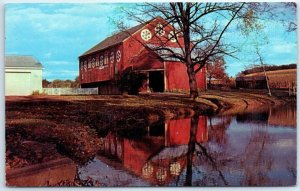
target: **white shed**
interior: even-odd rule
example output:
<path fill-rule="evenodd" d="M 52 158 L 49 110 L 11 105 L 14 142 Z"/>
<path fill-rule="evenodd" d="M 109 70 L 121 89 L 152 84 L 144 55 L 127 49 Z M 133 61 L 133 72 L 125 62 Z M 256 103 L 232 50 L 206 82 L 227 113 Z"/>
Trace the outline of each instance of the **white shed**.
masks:
<path fill-rule="evenodd" d="M 12 55 L 10 56 L 5 56 L 5 94 L 6 96 L 11 95 L 30 95 L 35 91 L 43 92 L 42 91 L 42 67 L 41 63 L 31 56 L 18 56 Z"/>

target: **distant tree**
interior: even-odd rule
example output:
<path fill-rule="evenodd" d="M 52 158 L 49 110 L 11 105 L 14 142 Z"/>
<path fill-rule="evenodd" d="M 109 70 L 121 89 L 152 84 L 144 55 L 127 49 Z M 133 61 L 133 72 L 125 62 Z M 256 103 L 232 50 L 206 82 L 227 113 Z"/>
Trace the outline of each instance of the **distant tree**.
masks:
<path fill-rule="evenodd" d="M 76 76 L 75 80 L 73 81 L 71 87 L 74 88 L 79 88 L 80 87 L 80 83 L 79 76 Z"/>
<path fill-rule="evenodd" d="M 42 87 L 57 88 L 79 88 L 80 86 L 79 78 L 78 76 L 73 80 L 64 80 L 56 79 L 51 82 L 47 81 L 48 80 L 43 80 L 43 84 L 44 84 L 46 85 Z"/>
<path fill-rule="evenodd" d="M 48 79 L 43 79 L 42 82 L 42 87 L 44 88 L 48 88 L 48 86 L 52 83 L 47 80 Z"/>
<path fill-rule="evenodd" d="M 66 88 L 71 88 L 73 83 L 75 83 L 71 80 L 66 80 L 62 82 L 63 86 Z"/>
<path fill-rule="evenodd" d="M 63 81 L 58 79 L 54 80 L 53 80 L 51 84 L 51 87 L 54 88 L 59 88 L 63 87 Z"/>
<path fill-rule="evenodd" d="M 207 64 L 207 77 L 209 80 L 208 87 L 211 87 L 211 80 L 212 78 L 217 79 L 228 79 L 228 76 L 225 71 L 226 68 L 224 58 L 222 57 L 217 57 L 212 60 L 212 61 Z"/>

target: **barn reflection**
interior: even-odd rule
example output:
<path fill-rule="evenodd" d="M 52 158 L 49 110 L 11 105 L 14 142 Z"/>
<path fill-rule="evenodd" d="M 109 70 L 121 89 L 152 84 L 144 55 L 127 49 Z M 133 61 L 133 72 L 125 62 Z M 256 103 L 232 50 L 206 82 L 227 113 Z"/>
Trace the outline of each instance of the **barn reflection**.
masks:
<path fill-rule="evenodd" d="M 192 136 L 194 136 L 195 141 L 198 143 L 206 142 L 208 140 L 207 117 L 203 116 L 200 116 L 195 128 L 193 131 L 191 118 L 181 119 L 172 119 L 165 122 L 160 122 L 153 124 L 147 128 L 147 135 L 141 140 L 135 140 L 117 136 L 116 134 L 110 133 L 105 137 L 101 138 L 102 142 L 99 154 L 110 159 L 110 161 L 121 163 L 125 169 L 144 179 L 151 184 L 156 185 L 165 185 L 178 177 L 187 165 L 187 153 L 189 153 L 189 144 Z M 191 132 L 195 132 L 195 137 Z"/>

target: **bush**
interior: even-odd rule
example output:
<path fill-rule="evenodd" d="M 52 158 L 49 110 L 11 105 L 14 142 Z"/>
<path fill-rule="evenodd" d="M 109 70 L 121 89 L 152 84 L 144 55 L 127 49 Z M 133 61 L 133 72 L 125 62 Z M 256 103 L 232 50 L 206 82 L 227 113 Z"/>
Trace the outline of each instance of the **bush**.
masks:
<path fill-rule="evenodd" d="M 134 71 L 127 71 L 122 74 L 122 75 L 119 82 L 120 86 L 120 91 L 124 93 L 125 92 L 132 95 L 137 95 L 139 91 L 139 90 L 142 86 L 145 79 L 146 81 L 146 75 L 142 73 L 138 73 Z"/>
<path fill-rule="evenodd" d="M 35 90 L 37 91 L 33 91 L 32 94 L 33 95 L 40 95 L 40 94 L 39 90 Z"/>

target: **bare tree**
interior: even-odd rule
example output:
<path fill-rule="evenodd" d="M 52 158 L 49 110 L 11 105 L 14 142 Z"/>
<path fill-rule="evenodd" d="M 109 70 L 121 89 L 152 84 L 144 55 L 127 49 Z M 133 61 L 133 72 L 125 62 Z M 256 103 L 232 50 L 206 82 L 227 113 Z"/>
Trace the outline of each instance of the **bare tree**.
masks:
<path fill-rule="evenodd" d="M 167 46 L 164 40 L 159 46 L 146 47 L 156 51 L 160 50 L 165 54 L 164 56 L 175 58 L 185 64 L 187 68 L 187 73 L 189 78 L 190 96 L 194 99 L 199 95 L 197 87 L 196 77 L 196 73 L 200 71 L 215 55 L 223 55 L 232 56 L 237 50 L 230 44 L 226 44 L 223 40 L 224 36 L 230 25 L 236 24 L 242 27 L 256 27 L 253 23 L 255 19 L 255 8 L 258 7 L 256 3 L 185 3 L 180 2 L 176 3 L 158 3 L 152 4 L 148 3 L 142 4 L 138 4 L 133 11 L 125 10 L 131 20 L 132 19 L 144 23 L 148 20 L 160 16 L 167 21 L 166 22 L 163 27 L 171 26 L 173 31 L 172 40 L 176 41 L 181 50 L 180 52 L 175 51 Z M 238 19 L 241 22 L 233 22 Z M 122 23 L 120 26 L 125 27 Z"/>
<path fill-rule="evenodd" d="M 266 72 L 265 66 L 262 55 L 261 56 L 260 50 L 258 46 L 254 47 L 256 48 L 256 54 L 258 57 L 260 63 L 263 69 L 264 75 L 266 79 L 266 83 L 269 97 L 270 96 L 272 96 L 269 84 L 269 80 Z"/>
<path fill-rule="evenodd" d="M 296 2 L 286 2 L 285 5 L 285 7 L 289 9 L 292 13 L 296 15 L 297 10 L 297 6 Z M 287 23 L 288 23 L 288 27 L 287 31 L 290 32 L 297 31 L 297 25 L 296 20 L 288 20 Z"/>

